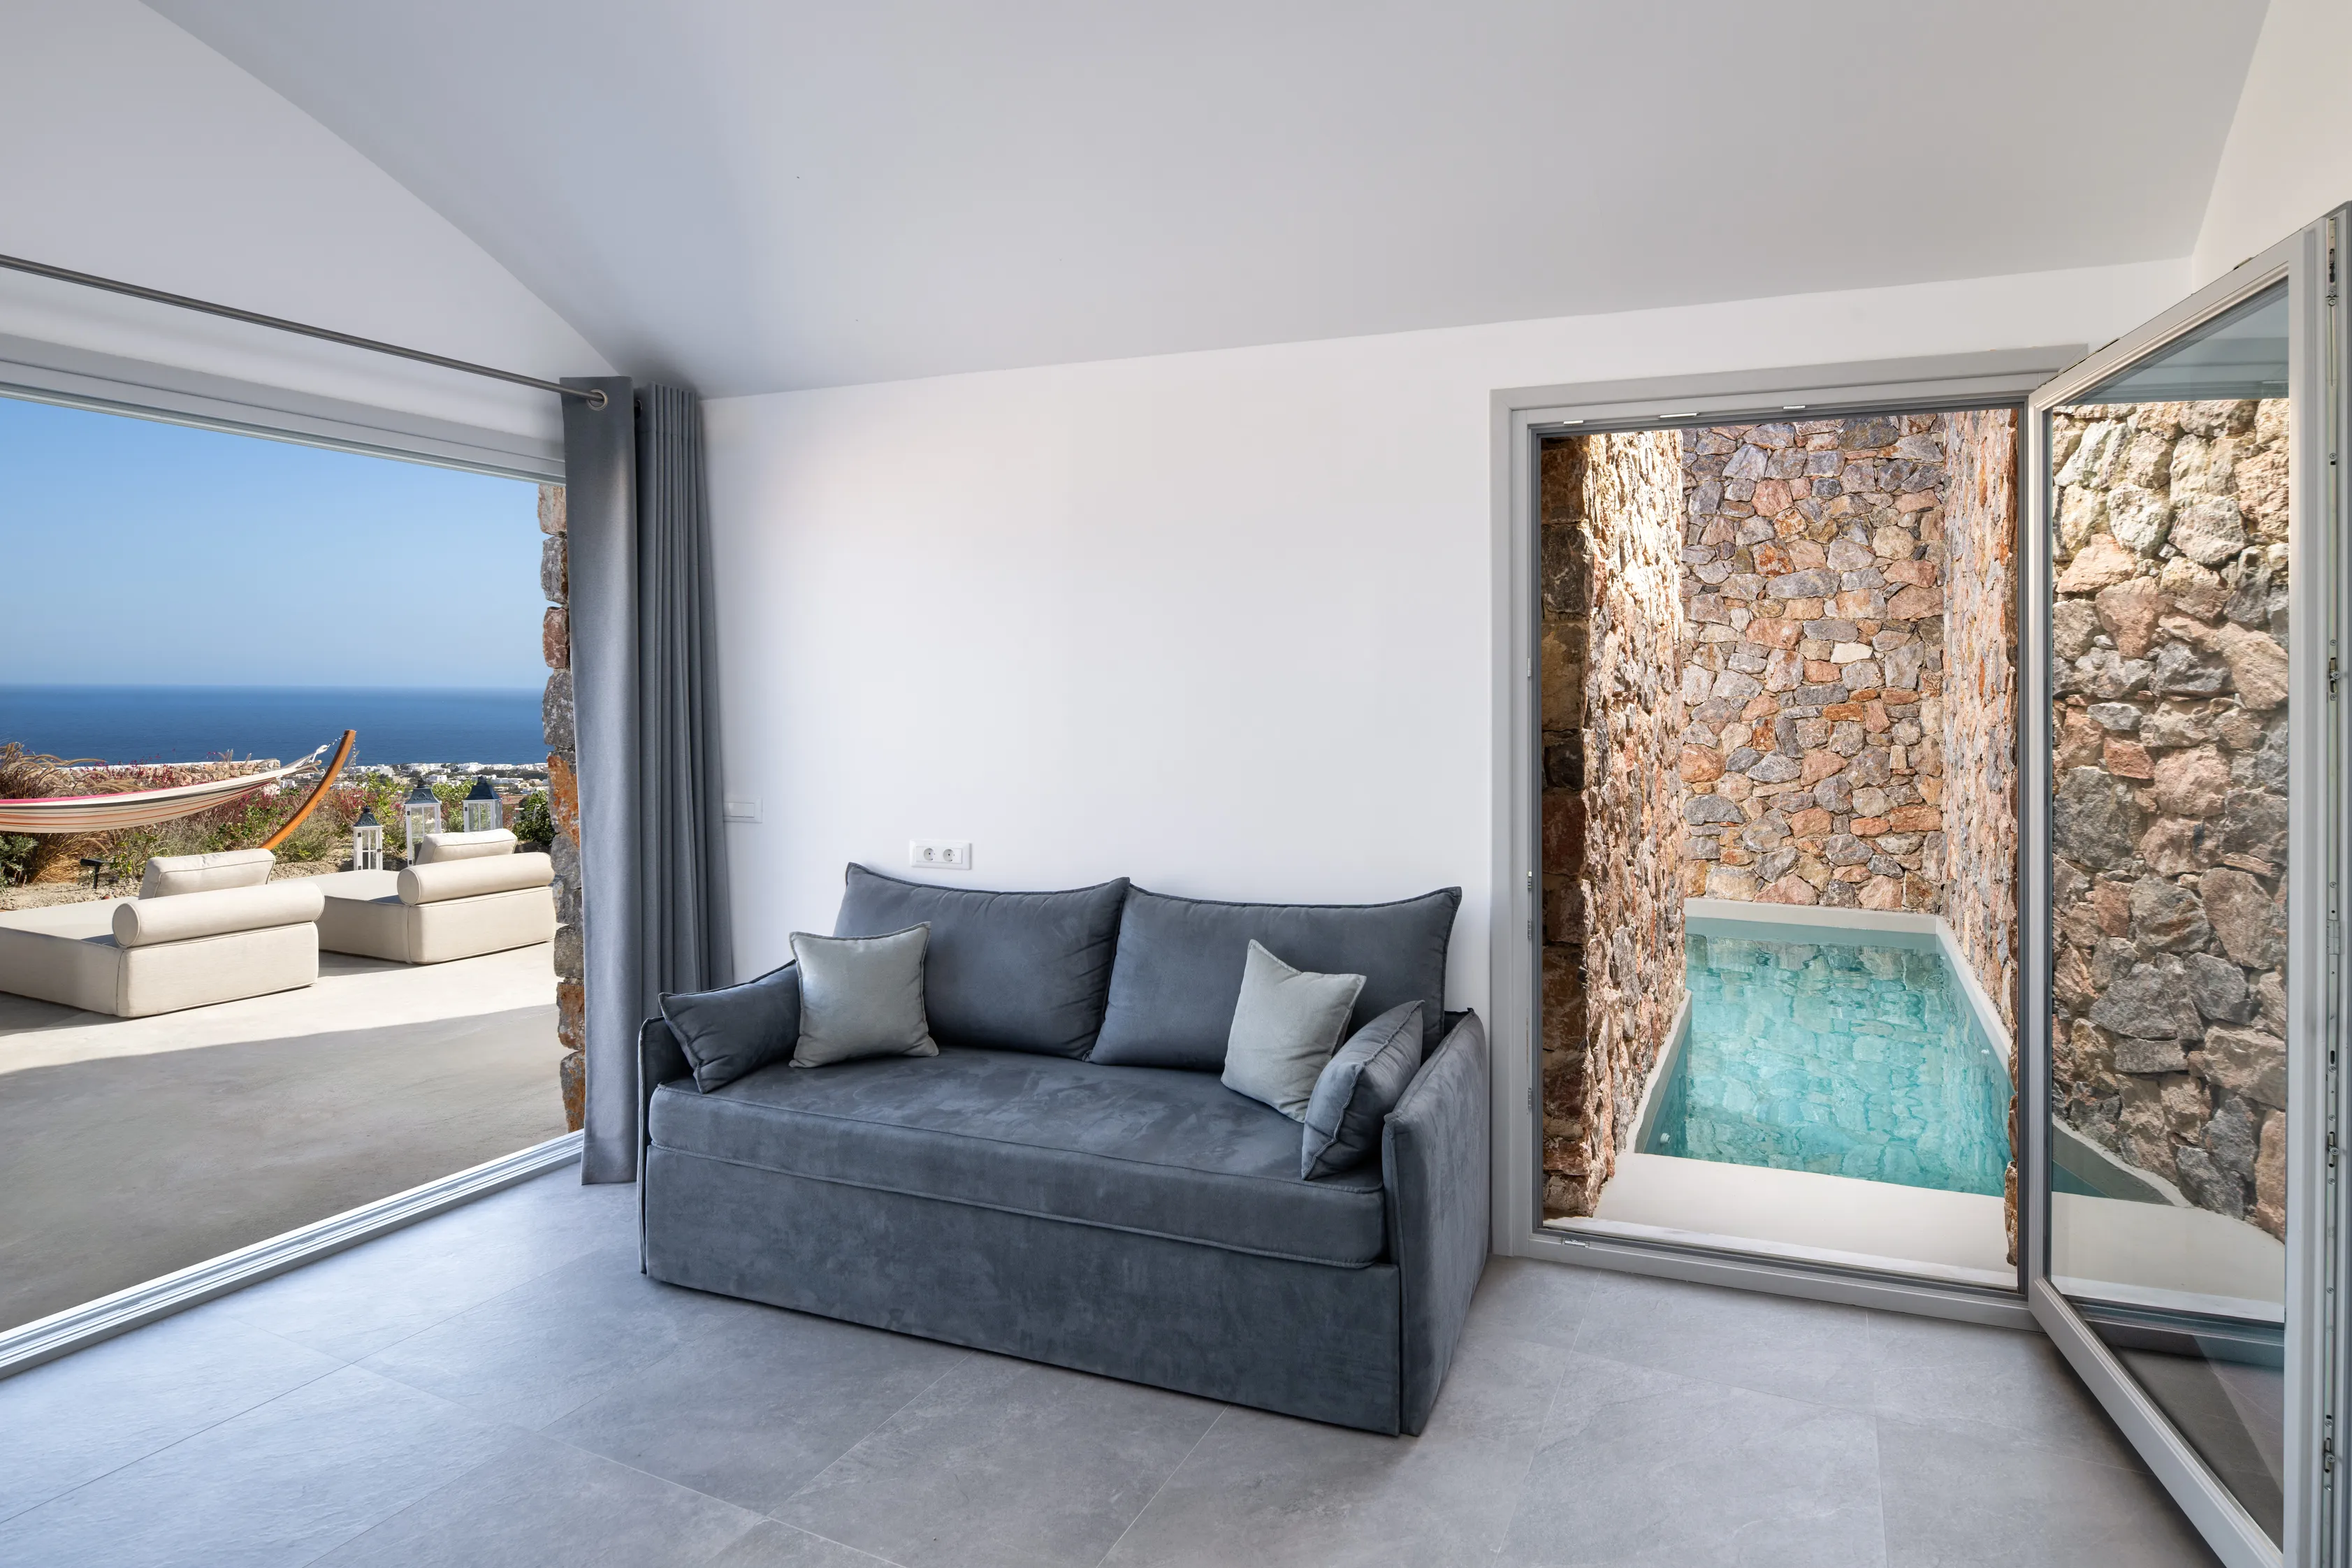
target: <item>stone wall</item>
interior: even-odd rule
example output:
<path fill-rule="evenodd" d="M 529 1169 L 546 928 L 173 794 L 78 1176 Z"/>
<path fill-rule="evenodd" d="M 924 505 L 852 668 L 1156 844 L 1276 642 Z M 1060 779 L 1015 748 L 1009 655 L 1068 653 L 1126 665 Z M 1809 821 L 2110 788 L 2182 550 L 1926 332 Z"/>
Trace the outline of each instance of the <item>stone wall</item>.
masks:
<path fill-rule="evenodd" d="M 1945 417 L 1948 479 L 1945 494 L 1946 655 L 1942 734 L 1945 770 L 1944 911 L 1963 955 L 1997 1009 L 2011 1040 L 2008 1079 L 2017 1082 L 2016 1040 L 2017 978 L 2017 608 L 2014 562 L 2016 530 L 2016 416 L 2007 409 L 1954 413 Z M 2010 1262 L 2016 1262 L 2018 1172 L 2011 1158 L 2002 1179 Z M 2007 1106 L 2009 1146 L 2019 1146 L 2018 1098 L 2012 1089 Z"/>
<path fill-rule="evenodd" d="M 2053 1109 L 2070 1126 L 2134 1166 L 2172 1183 L 2189 1202 L 2284 1237 L 2287 657 L 2284 647 L 2287 557 L 2286 403 L 2268 400 L 2080 407 L 2052 416 L 2052 458 L 2057 487 L 2053 640 Z"/>
<path fill-rule="evenodd" d="M 584 986 L 583 982 L 582 899 L 576 744 L 573 720 L 568 614 L 568 544 L 564 487 L 542 484 L 539 498 L 539 520 L 543 534 L 542 588 L 549 604 L 543 617 L 543 654 L 551 671 L 542 701 L 543 737 L 548 747 L 549 792 L 557 830 L 551 847 L 556 875 L 554 889 L 559 923 L 552 946 L 557 984 L 559 1041 L 567 1052 L 559 1062 L 559 1080 L 569 1129 L 580 1130 L 584 1117 Z"/>
<path fill-rule="evenodd" d="M 1692 895 L 1796 904 L 1941 911 L 1946 898 L 1942 757 L 1944 416 L 1879 416 L 1720 427 L 1687 432 L 1683 446 L 1686 626 L 1682 653 L 1682 694 L 1692 713 L 1678 755 L 1686 784 L 1684 889 Z"/>
<path fill-rule="evenodd" d="M 1570 437 L 1544 448 L 1541 475 L 1542 653 L 1540 690 L 1545 776 L 1540 908 L 1543 925 L 1542 1052 L 1546 1215 L 1589 1214 L 1631 1134 L 1642 1091 L 1680 1005 L 1684 985 L 1676 762 L 1685 717 L 1678 684 L 1682 626 L 1678 438 L 1670 432 Z"/>
<path fill-rule="evenodd" d="M 2016 534 L 2015 415 L 2008 409 L 1955 413 L 1945 416 L 1948 474 L 1944 527 L 1947 603 L 1943 637 L 1947 665 L 1941 713 L 1944 778 L 1944 910 L 1964 955 L 2014 1038 L 2017 1004 L 2017 637 L 2014 550 Z"/>

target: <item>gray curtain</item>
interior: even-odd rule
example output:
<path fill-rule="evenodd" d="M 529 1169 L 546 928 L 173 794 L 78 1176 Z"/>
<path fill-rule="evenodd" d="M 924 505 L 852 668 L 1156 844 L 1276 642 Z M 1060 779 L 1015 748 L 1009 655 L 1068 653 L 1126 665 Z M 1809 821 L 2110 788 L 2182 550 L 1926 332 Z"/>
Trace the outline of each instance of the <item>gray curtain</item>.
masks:
<path fill-rule="evenodd" d="M 603 411 L 567 398 L 565 416 L 573 684 L 581 800 L 586 1047 L 584 1182 L 628 1182 L 637 1174 L 635 1034 L 664 992 L 709 988 L 731 979 L 731 946 L 721 821 L 708 510 L 698 403 L 689 393 L 612 377 L 568 381 L 607 393 Z"/>

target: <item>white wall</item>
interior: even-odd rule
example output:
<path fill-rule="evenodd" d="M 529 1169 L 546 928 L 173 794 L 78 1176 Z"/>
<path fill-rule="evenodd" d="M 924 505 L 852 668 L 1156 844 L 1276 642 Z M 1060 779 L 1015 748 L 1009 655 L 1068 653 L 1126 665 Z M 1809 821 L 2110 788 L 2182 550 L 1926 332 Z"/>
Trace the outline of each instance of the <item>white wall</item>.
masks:
<path fill-rule="evenodd" d="M 2352 197 L 2352 4 L 2345 0 L 2271 0 L 2223 152 L 2192 258 L 2195 281 L 2200 286 Z"/>
<path fill-rule="evenodd" d="M 1159 890 L 1236 899 L 1377 900 L 1459 883 L 1466 894 L 1449 979 L 1452 1006 L 1486 1002 L 1491 752 L 1490 390 L 1508 386 L 2105 341 L 2187 291 L 2179 262 L 990 374 L 719 401 L 707 405 L 730 795 L 760 796 L 765 820 L 730 827 L 741 970 L 780 963 L 791 930 L 829 931 L 846 860 L 903 871 L 909 837 L 971 838 L 978 887 L 1051 889 L 1126 874 Z"/>
<path fill-rule="evenodd" d="M 0 251 L 536 374 L 600 374 L 610 369 L 577 333 L 455 227 L 342 142 L 242 70 L 133 0 L 0 0 Z M 0 271 L 0 332 L 502 429 L 553 436 L 561 422 L 552 396 Z"/>

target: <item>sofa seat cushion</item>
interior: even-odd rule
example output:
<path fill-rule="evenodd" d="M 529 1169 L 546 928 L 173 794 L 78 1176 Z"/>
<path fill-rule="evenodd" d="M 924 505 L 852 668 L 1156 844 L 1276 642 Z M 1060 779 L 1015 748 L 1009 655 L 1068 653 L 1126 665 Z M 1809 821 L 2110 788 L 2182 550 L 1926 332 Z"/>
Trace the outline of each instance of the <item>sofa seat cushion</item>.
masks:
<path fill-rule="evenodd" d="M 950 1048 L 929 1059 L 880 1058 L 800 1073 L 778 1063 L 704 1095 L 683 1080 L 663 1086 L 652 1098 L 648 1129 L 656 1146 L 802 1176 L 1185 1240 L 1243 1252 L 1354 1268 L 1380 1261 L 1385 1250 L 1385 1200 L 1379 1162 L 1326 1179 L 1301 1178 L 1299 1125 L 1199 1072 L 1104 1066 L 1036 1053 Z"/>

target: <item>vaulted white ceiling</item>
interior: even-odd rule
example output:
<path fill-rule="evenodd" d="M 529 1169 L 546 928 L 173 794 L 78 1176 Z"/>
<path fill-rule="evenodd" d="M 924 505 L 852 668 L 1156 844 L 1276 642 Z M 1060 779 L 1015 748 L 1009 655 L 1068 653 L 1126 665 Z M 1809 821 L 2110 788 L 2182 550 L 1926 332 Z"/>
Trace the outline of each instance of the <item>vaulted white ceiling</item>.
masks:
<path fill-rule="evenodd" d="M 464 230 L 618 365 L 721 395 L 2185 256 L 2189 249 L 2263 15 L 2263 0 L 1681 0 L 1667 5 L 1610 0 L 1195 0 L 1151 6 L 1083 0 L 423 0 L 328 6 L 310 0 L 149 0 L 155 8 L 304 109 Z"/>

